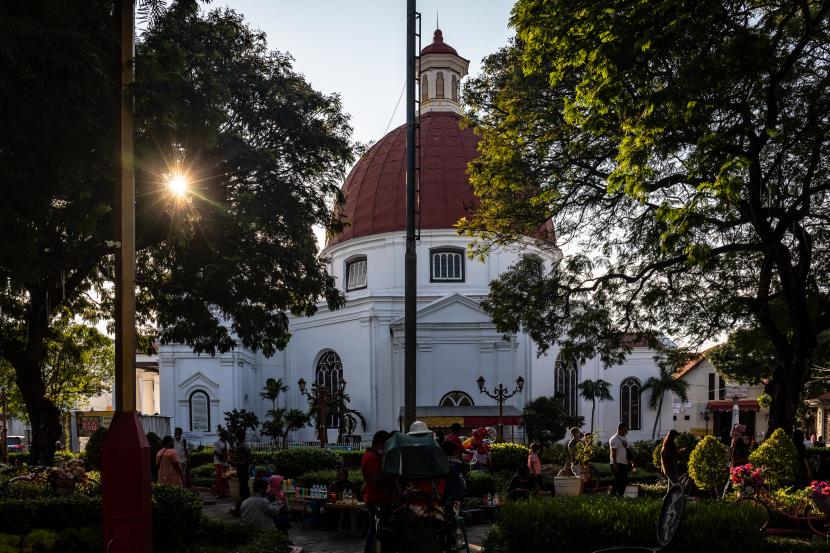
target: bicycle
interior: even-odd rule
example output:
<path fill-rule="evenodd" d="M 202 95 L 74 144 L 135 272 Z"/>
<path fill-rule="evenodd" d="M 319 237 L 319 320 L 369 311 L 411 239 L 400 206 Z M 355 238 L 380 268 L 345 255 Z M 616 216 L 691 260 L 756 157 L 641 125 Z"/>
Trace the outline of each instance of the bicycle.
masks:
<path fill-rule="evenodd" d="M 814 535 L 825 538 L 830 537 L 830 518 L 817 508 L 810 499 L 806 498 L 791 506 L 786 505 L 777 499 L 765 488 L 748 491 L 742 490 L 737 501 L 749 503 L 763 513 L 763 521 L 759 529 L 762 533 L 766 532 L 770 522 L 771 515 L 774 513 L 798 524 L 804 521 Z"/>

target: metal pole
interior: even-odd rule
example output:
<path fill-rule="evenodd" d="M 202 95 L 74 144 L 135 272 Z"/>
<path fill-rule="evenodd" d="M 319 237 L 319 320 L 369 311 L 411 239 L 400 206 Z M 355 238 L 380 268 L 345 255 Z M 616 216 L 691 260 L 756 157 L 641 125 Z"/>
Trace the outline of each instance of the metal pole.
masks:
<path fill-rule="evenodd" d="M 135 405 L 135 191 L 133 145 L 133 96 L 130 90 L 134 81 L 134 0 L 121 0 L 120 27 L 121 32 L 119 141 L 118 158 L 120 162 L 114 193 L 114 200 L 116 240 L 121 244 L 116 257 L 115 288 L 115 357 L 116 361 L 114 406 L 116 411 L 135 411 Z"/>
<path fill-rule="evenodd" d="M 326 444 L 327 440 L 326 410 L 327 392 L 327 387 L 321 387 L 318 394 L 318 398 L 320 405 L 320 420 L 318 424 L 318 438 L 320 442 L 320 447 L 324 448 Z"/>
<path fill-rule="evenodd" d="M 499 407 L 499 411 L 498 432 L 497 441 L 500 443 L 504 442 L 503 435 L 503 404 L 505 400 L 501 395 L 498 401 Z"/>
<path fill-rule="evenodd" d="M 416 318 L 417 305 L 416 300 L 417 287 L 416 280 L 417 265 L 415 224 L 416 200 L 415 165 L 415 132 L 416 128 L 415 111 L 416 88 L 415 77 L 416 67 L 415 60 L 416 0 L 407 0 L 406 65 L 406 112 L 407 128 L 406 151 L 406 189 L 407 207 L 405 269 L 405 330 L 404 409 L 404 429 L 409 428 L 416 417 L 416 361 L 417 357 Z"/>
<path fill-rule="evenodd" d="M 9 460 L 8 455 L 8 447 L 7 443 L 8 439 L 8 421 L 7 398 L 6 389 L 2 388 L 0 392 L 2 395 L 1 402 L 2 400 L 2 415 L 3 419 L 2 434 L 3 449 L 2 450 L 2 459 L 4 464 L 8 464 Z"/>

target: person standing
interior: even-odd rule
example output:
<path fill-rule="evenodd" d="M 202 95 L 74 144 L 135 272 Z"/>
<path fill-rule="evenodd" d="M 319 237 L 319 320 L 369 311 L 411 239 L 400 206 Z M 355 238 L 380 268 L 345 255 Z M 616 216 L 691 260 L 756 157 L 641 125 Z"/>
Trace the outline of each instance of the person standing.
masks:
<path fill-rule="evenodd" d="M 183 487 L 183 475 L 178 455 L 175 450 L 173 437 L 168 435 L 163 438 L 162 443 L 162 449 L 157 452 L 156 459 L 156 463 L 158 470 L 158 483 L 160 484 Z"/>
<path fill-rule="evenodd" d="M 370 519 L 364 551 L 366 553 L 372 553 L 374 549 L 377 522 L 384 508 L 388 506 L 390 499 L 390 492 L 388 482 L 382 471 L 382 462 L 384 447 L 390 435 L 387 431 L 380 430 L 374 434 L 371 445 L 364 454 L 361 461 L 361 468 L 364 478 L 363 497 L 370 514 Z"/>
<path fill-rule="evenodd" d="M 251 455 L 246 443 L 246 434 L 245 430 L 239 430 L 236 435 L 237 444 L 233 452 L 231 463 L 236 471 L 238 481 L 240 502 L 250 497 L 249 478 Z M 238 502 L 236 512 L 239 512 L 240 504 Z"/>
<path fill-rule="evenodd" d="M 680 450 L 678 450 L 675 440 L 678 432 L 672 428 L 667 434 L 663 441 L 661 448 L 661 468 L 663 473 L 668 479 L 670 485 L 678 482 L 679 478 Z"/>
<path fill-rule="evenodd" d="M 746 425 L 740 424 L 735 424 L 730 433 L 731 442 L 730 445 L 730 467 L 732 468 L 743 465 L 748 464 L 749 450 L 744 434 L 746 430 Z"/>
<path fill-rule="evenodd" d="M 216 478 L 214 491 L 217 498 L 228 496 L 227 484 L 224 475 L 225 470 L 228 465 L 228 456 L 229 452 L 227 431 L 221 430 L 217 439 L 213 444 L 213 458 Z"/>
<path fill-rule="evenodd" d="M 612 488 L 612 494 L 622 496 L 625 492 L 628 481 L 629 470 L 631 463 L 629 452 L 628 443 L 625 437 L 628 432 L 628 425 L 621 421 L 618 425 L 617 433 L 612 436 L 609 441 L 610 457 L 610 462 L 614 480 Z"/>
<path fill-rule="evenodd" d="M 541 468 L 542 466 L 540 456 L 540 444 L 536 442 L 530 443 L 530 448 L 528 456 L 527 465 L 531 475 L 535 480 L 540 489 L 542 485 L 542 477 Z"/>
<path fill-rule="evenodd" d="M 567 447 L 569 459 L 572 464 L 574 463 L 576 454 L 576 449 L 584 437 L 579 427 L 572 427 L 570 430 L 570 435 L 571 437 L 567 444 Z"/>
<path fill-rule="evenodd" d="M 185 481 L 186 486 L 187 485 L 188 475 L 188 467 L 190 466 L 189 445 L 186 439 L 183 438 L 183 432 L 182 428 L 178 427 L 174 431 L 174 448 L 178 456 L 178 461 L 181 467 L 181 472 Z"/>

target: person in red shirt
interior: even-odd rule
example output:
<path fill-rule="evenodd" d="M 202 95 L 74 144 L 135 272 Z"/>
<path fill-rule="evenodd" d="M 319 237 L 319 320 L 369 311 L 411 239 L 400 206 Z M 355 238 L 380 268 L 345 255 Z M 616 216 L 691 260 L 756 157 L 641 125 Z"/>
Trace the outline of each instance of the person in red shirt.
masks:
<path fill-rule="evenodd" d="M 380 430 L 374 434 L 371 447 L 367 449 L 362 458 L 361 467 L 364 479 L 363 497 L 371 515 L 364 553 L 374 552 L 376 523 L 380 510 L 388 506 L 391 498 L 388 480 L 383 474 L 382 465 L 384 446 L 390 435 L 387 431 Z"/>
<path fill-rule="evenodd" d="M 451 433 L 447 436 L 445 440 L 453 443 L 459 451 L 464 451 L 460 437 L 462 429 L 461 425 L 458 423 L 453 423 L 451 426 Z"/>

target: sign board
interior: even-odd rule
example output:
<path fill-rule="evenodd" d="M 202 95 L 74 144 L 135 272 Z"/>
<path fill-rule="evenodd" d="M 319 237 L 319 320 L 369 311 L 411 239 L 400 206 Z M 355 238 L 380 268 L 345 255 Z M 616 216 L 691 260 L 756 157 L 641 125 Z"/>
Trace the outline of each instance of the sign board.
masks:
<path fill-rule="evenodd" d="M 746 385 L 730 383 L 726 384 L 726 390 L 725 394 L 727 399 L 738 398 L 746 398 L 748 394 L 748 389 Z"/>
<path fill-rule="evenodd" d="M 101 428 L 107 428 L 111 421 L 114 413 L 111 411 L 81 411 L 76 413 L 76 420 L 77 436 L 80 438 L 89 437 Z"/>
<path fill-rule="evenodd" d="M 639 485 L 627 485 L 624 493 L 624 497 L 633 498 L 637 498 L 639 494 Z"/>

